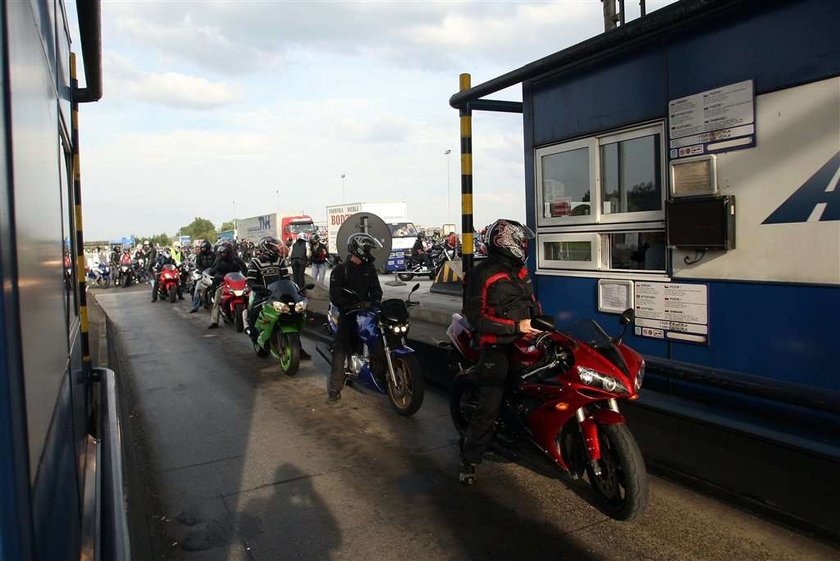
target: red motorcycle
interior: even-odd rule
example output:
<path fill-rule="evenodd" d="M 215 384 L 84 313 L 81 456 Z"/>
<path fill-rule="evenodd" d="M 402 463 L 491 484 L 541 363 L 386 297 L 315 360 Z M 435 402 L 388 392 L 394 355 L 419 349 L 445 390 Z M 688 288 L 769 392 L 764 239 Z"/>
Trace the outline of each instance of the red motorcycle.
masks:
<path fill-rule="evenodd" d="M 247 286 L 246 277 L 242 274 L 238 272 L 232 272 L 225 275 L 222 282 L 222 290 L 220 298 L 219 308 L 223 319 L 225 323 L 234 323 L 238 333 L 244 331 L 244 315 L 247 309 L 247 304 L 250 290 Z"/>
<path fill-rule="evenodd" d="M 158 274 L 158 281 L 157 285 L 158 297 L 161 300 L 169 299 L 173 303 L 176 301 L 180 276 L 180 273 L 175 265 L 169 264 L 165 264 Z"/>
<path fill-rule="evenodd" d="M 495 430 L 497 451 L 528 463 L 528 457 L 553 474 L 578 479 L 586 474 L 599 507 L 608 515 L 618 520 L 632 520 L 644 510 L 648 497 L 647 473 L 640 451 L 619 410 L 617 399 L 637 399 L 644 374 L 644 361 L 641 355 L 620 342 L 623 335 L 612 340 L 595 321 L 579 326 L 575 336 L 558 331 L 550 317 L 541 316 L 532 320 L 532 326 L 542 332 L 536 335 L 523 335 L 514 342 L 510 363 L 511 372 Z M 456 429 L 463 436 L 478 401 L 479 392 L 477 363 L 479 355 L 470 326 L 460 314 L 454 314 L 447 334 L 454 347 L 450 357 L 450 367 L 457 371 L 451 391 L 450 410 Z M 620 316 L 625 328 L 634 320 L 633 309 L 628 309 Z"/>

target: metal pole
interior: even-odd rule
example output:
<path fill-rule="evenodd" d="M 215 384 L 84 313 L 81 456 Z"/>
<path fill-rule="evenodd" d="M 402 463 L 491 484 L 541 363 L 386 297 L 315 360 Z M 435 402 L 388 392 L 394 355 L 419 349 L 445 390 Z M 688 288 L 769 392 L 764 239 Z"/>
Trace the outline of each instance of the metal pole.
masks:
<path fill-rule="evenodd" d="M 342 203 L 346 203 L 346 174 L 342 174 L 341 176 L 342 184 Z"/>
<path fill-rule="evenodd" d="M 640 3 L 640 14 L 641 16 L 645 16 L 646 14 L 646 4 L 645 0 L 640 0 L 639 5 Z"/>
<path fill-rule="evenodd" d="M 619 4 L 619 11 L 620 25 L 623 26 L 625 25 L 625 0 L 618 0 Z"/>
<path fill-rule="evenodd" d="M 79 103 L 75 96 L 71 105 L 71 130 L 72 168 L 75 220 L 76 254 L 76 266 L 77 284 L 79 295 L 79 305 L 82 361 L 83 372 L 86 377 L 92 375 L 92 365 L 89 340 L 89 330 L 84 249 L 83 222 L 80 171 L 78 116 Z M 74 93 L 78 92 L 77 65 L 75 53 L 71 53 L 70 58 L 71 86 Z"/>
<path fill-rule="evenodd" d="M 447 149 L 444 154 L 447 156 L 447 223 L 451 223 L 451 194 L 450 175 L 450 171 L 451 149 Z"/>
<path fill-rule="evenodd" d="M 461 181 L 462 203 L 462 258 L 463 270 L 465 274 L 472 269 L 473 262 L 473 208 L 472 204 L 473 184 L 472 171 L 473 167 L 472 156 L 472 144 L 471 109 L 467 103 L 463 108 L 459 110 L 460 120 L 461 154 Z M 464 73 L 459 76 L 460 92 L 468 90 L 471 86 L 471 77 L 469 73 Z"/>
<path fill-rule="evenodd" d="M 605 32 L 614 29 L 616 26 L 617 21 L 616 14 L 616 9 L 615 0 L 601 0 L 603 5 L 604 23 Z"/>

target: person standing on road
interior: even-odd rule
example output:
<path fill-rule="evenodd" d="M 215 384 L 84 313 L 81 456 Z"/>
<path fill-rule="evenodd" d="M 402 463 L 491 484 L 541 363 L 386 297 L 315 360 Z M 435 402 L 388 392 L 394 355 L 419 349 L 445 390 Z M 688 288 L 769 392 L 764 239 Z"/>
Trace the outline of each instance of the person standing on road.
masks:
<path fill-rule="evenodd" d="M 290 260 L 294 282 L 298 285 L 299 290 L 304 291 L 305 287 L 305 270 L 307 258 L 307 234 L 302 232 L 298 236 L 291 249 Z"/>
<path fill-rule="evenodd" d="M 533 294 L 530 277 L 525 267 L 529 240 L 534 238 L 534 234 L 528 227 L 513 220 L 500 219 L 487 228 L 488 257 L 465 274 L 465 293 L 463 313 L 475 331 L 480 351 L 478 367 L 480 393 L 478 403 L 461 442 L 461 467 L 458 480 L 471 485 L 475 480 L 475 465 L 480 463 L 485 452 L 492 442 L 494 424 L 499 414 L 509 369 L 509 358 L 513 342 L 523 334 L 539 333 L 531 325 L 531 319 L 539 314 L 540 308 Z"/>
<path fill-rule="evenodd" d="M 334 404 L 339 400 L 345 379 L 345 363 L 356 337 L 356 312 L 367 307 L 376 306 L 381 302 L 383 292 L 374 265 L 374 258 L 371 252 L 376 248 L 381 248 L 382 244 L 367 233 L 357 233 L 350 236 L 347 243 L 348 257 L 345 262 L 335 266 L 331 272 L 329 292 L 331 303 L 338 308 L 340 315 L 333 345 L 331 374 L 328 380 L 328 404 Z"/>
<path fill-rule="evenodd" d="M 327 267 L 327 259 L 328 255 L 326 246 L 322 243 L 318 234 L 313 234 L 310 243 L 310 251 L 312 267 L 312 276 L 316 283 L 322 286 L 325 286 L 325 278 Z"/>
<path fill-rule="evenodd" d="M 226 242 L 219 249 L 215 261 L 208 271 L 214 278 L 214 286 L 215 290 L 212 310 L 211 311 L 211 322 L 207 329 L 213 329 L 218 328 L 218 321 L 220 310 L 220 304 L 222 288 L 221 281 L 227 273 L 240 272 L 244 274 L 247 270 L 245 265 L 234 252 L 231 244 Z"/>

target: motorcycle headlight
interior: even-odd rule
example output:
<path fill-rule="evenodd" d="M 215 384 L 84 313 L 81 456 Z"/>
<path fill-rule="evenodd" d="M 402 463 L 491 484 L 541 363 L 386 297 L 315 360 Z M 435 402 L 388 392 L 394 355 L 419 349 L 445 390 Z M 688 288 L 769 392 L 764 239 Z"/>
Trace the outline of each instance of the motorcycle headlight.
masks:
<path fill-rule="evenodd" d="M 274 301 L 272 304 L 274 309 L 278 312 L 281 313 L 288 313 L 289 311 L 289 307 L 286 303 L 278 301 Z"/>
<path fill-rule="evenodd" d="M 244 290 L 233 290 L 234 297 L 235 296 L 241 296 L 244 294 Z"/>
<path fill-rule="evenodd" d="M 307 302 L 305 301 L 300 301 L 295 304 L 295 312 L 300 313 L 302 313 L 306 311 L 307 307 Z"/>
<path fill-rule="evenodd" d="M 392 325 L 391 328 L 393 332 L 398 334 L 401 333 L 405 333 L 409 330 L 407 325 Z"/>
<path fill-rule="evenodd" d="M 583 384 L 613 393 L 625 394 L 629 393 L 625 386 L 617 379 L 611 376 L 583 367 L 577 366 L 578 374 Z"/>
<path fill-rule="evenodd" d="M 637 392 L 641 389 L 645 373 L 645 363 L 643 359 L 639 371 L 637 374 L 634 384 L 635 389 Z"/>

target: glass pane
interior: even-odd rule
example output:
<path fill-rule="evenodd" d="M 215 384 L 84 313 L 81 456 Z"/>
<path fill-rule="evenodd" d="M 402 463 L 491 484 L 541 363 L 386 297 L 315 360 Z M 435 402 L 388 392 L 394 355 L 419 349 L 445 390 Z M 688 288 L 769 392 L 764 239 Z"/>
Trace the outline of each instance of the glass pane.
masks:
<path fill-rule="evenodd" d="M 553 242 L 543 242 L 543 254 L 545 260 L 565 261 L 592 262 L 592 244 L 588 241 L 553 241 Z"/>
<path fill-rule="evenodd" d="M 601 197 L 602 211 L 604 215 L 626 212 L 657 211 L 662 209 L 662 194 L 660 152 L 660 134 L 607 144 L 601 146 Z"/>
<path fill-rule="evenodd" d="M 591 215 L 590 202 L 591 197 L 590 188 L 589 148 L 581 148 L 574 150 L 543 156 L 541 160 L 542 174 L 543 213 L 544 218 L 553 218 L 565 216 Z"/>
<path fill-rule="evenodd" d="M 606 269 L 666 271 L 666 247 L 664 230 L 655 232 L 632 232 L 608 234 L 603 236 L 602 258 Z"/>

